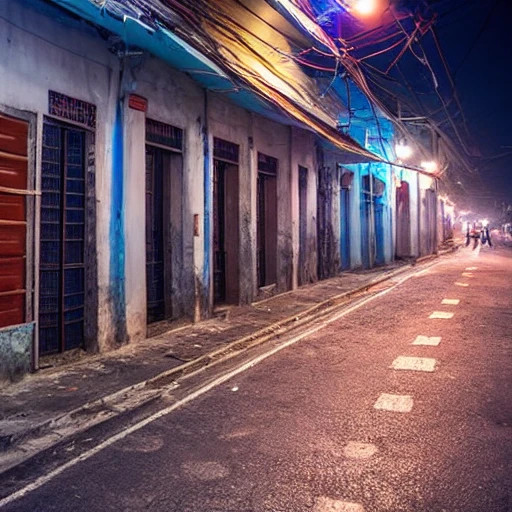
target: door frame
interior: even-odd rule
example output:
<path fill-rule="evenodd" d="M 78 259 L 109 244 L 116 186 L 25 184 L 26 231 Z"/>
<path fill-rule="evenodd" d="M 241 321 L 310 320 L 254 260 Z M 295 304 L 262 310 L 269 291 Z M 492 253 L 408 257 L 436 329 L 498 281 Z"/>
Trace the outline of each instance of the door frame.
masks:
<path fill-rule="evenodd" d="M 84 332 L 83 349 L 89 352 L 98 352 L 98 264 L 96 227 L 97 223 L 96 182 L 95 131 L 85 125 L 51 115 L 41 115 L 40 144 L 42 149 L 43 137 L 43 130 L 46 120 L 63 128 L 81 130 L 84 134 L 84 249 Z M 37 285 L 37 292 L 34 302 L 35 306 L 34 317 L 39 321 L 40 284 L 39 280 L 40 270 L 40 242 L 42 175 L 42 157 L 38 164 L 37 181 L 37 204 L 35 224 L 37 232 L 34 242 L 37 251 L 35 272 Z M 37 323 L 36 328 L 37 357 L 39 358 L 39 326 Z M 60 349 L 58 353 L 65 353 Z"/>
<path fill-rule="evenodd" d="M 240 152 L 241 148 L 239 144 L 215 136 L 213 137 L 212 184 L 211 190 L 212 218 L 211 253 L 213 265 L 210 275 L 211 297 L 213 306 L 232 304 L 238 304 L 240 300 L 240 169 Z M 216 188 L 215 183 L 217 167 L 220 163 L 223 167 L 221 172 L 223 176 L 224 210 L 223 214 L 224 240 L 224 248 L 222 257 L 224 266 L 224 298 L 216 299 L 215 278 L 215 249 L 214 245 L 215 229 L 215 220 L 219 213 L 215 211 L 217 205 L 215 197 Z M 235 206 L 228 221 L 227 215 L 228 205 L 231 200 L 235 201 Z M 228 240 L 227 231 L 233 231 L 233 240 L 229 240 L 231 251 L 226 246 Z M 228 265 L 234 274 L 228 279 L 226 269 Z"/>
<path fill-rule="evenodd" d="M 146 320 L 146 325 L 158 326 L 160 322 L 163 324 L 182 315 L 184 311 L 183 303 L 186 299 L 182 297 L 178 300 L 174 295 L 174 290 L 180 288 L 182 283 L 181 275 L 183 264 L 183 255 L 184 233 L 183 227 L 184 217 L 184 165 L 185 129 L 153 117 L 145 117 L 145 134 L 144 149 L 145 159 L 144 172 L 146 173 L 147 162 L 146 157 L 148 148 L 161 152 L 162 160 L 162 231 L 163 285 L 164 315 L 162 319 L 154 320 L 151 324 Z M 172 201 L 173 181 L 177 179 L 179 173 L 179 183 L 180 203 L 176 203 Z M 178 249 L 174 246 L 172 234 L 172 230 L 175 224 L 179 225 L 180 233 L 179 232 L 180 243 Z M 147 249 L 145 245 L 144 252 L 145 263 L 146 309 L 148 304 L 147 295 L 148 286 L 147 275 Z M 179 222 L 176 221 L 173 205 L 179 206 Z M 147 207 L 146 196 L 148 187 L 145 187 L 144 198 Z M 177 171 L 175 166 L 177 157 L 179 160 L 179 165 Z"/>

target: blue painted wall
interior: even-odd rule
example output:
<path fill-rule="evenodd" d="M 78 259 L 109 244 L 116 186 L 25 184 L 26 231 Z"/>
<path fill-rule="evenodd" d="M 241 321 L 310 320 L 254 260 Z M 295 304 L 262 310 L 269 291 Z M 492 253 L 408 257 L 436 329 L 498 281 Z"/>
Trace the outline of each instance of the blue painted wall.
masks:
<path fill-rule="evenodd" d="M 122 343 L 126 341 L 126 308 L 125 285 L 125 249 L 124 226 L 124 197 L 123 154 L 124 150 L 123 137 L 123 106 L 120 100 L 117 107 L 112 140 L 112 185 L 111 189 L 112 197 L 109 233 L 110 241 L 110 289 L 115 329 L 115 343 Z"/>

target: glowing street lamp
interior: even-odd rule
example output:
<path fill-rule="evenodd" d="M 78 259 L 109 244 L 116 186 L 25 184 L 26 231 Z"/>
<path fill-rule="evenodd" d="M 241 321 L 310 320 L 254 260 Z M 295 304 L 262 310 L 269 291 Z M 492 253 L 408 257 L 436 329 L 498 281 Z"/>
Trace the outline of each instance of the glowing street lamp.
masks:
<path fill-rule="evenodd" d="M 434 173 L 436 172 L 438 168 L 436 162 L 432 161 L 425 161 L 421 163 L 421 167 L 426 171 L 430 173 Z"/>
<path fill-rule="evenodd" d="M 359 15 L 366 16 L 371 15 L 375 11 L 376 7 L 376 0 L 357 0 L 353 6 L 354 11 Z"/>
<path fill-rule="evenodd" d="M 395 152 L 398 159 L 403 160 L 407 159 L 411 156 L 413 151 L 411 147 L 403 143 L 398 143 L 395 147 Z"/>

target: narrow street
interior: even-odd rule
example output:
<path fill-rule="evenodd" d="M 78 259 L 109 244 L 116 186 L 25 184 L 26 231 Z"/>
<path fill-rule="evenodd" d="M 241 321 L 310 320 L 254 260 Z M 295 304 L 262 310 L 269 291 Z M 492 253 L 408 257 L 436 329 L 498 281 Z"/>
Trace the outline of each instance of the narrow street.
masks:
<path fill-rule="evenodd" d="M 359 512 L 408 511 L 421 512 L 503 512 L 512 511 L 512 404 L 510 397 L 512 382 L 512 254 L 509 248 L 479 251 L 464 249 L 308 337 L 274 355 L 182 407 L 151 422 L 84 460 L 76 459 L 61 472 L 46 475 L 38 484 L 3 502 L 5 511 L 66 511 L 257 512 L 270 511 Z"/>

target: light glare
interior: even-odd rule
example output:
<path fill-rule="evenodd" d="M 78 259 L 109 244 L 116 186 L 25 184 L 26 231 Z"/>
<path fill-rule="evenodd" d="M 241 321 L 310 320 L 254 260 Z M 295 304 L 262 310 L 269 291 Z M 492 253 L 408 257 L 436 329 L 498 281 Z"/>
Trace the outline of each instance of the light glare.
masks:
<path fill-rule="evenodd" d="M 433 173 L 433 172 L 437 171 L 437 166 L 436 162 L 432 161 L 425 161 L 421 163 L 421 166 L 425 171 Z"/>
<path fill-rule="evenodd" d="M 372 13 L 375 9 L 376 8 L 375 1 L 376 0 L 358 0 L 354 6 L 354 10 L 361 15 L 368 15 Z"/>
<path fill-rule="evenodd" d="M 412 149 L 410 146 L 400 143 L 395 146 L 395 150 L 397 158 L 401 159 L 405 159 L 409 158 L 412 154 Z"/>

